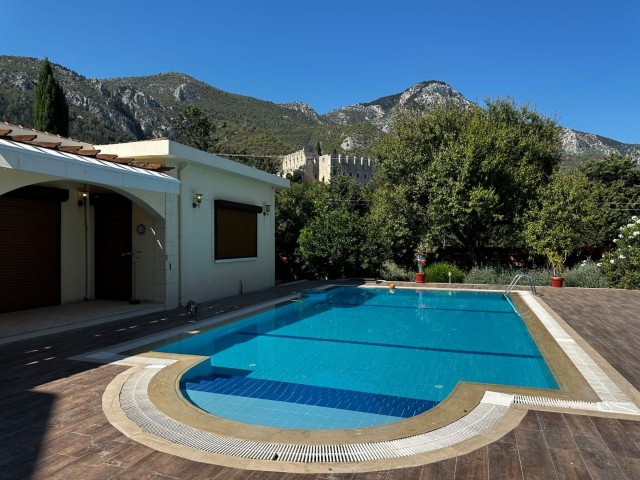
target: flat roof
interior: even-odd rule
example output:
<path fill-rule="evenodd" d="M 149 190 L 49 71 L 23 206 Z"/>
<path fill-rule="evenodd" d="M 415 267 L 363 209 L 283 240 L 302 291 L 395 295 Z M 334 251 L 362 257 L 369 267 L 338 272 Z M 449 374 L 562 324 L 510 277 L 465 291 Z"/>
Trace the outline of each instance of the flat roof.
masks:
<path fill-rule="evenodd" d="M 154 139 L 152 140 L 103 145 L 97 145 L 96 148 L 105 153 L 113 154 L 124 157 L 130 157 L 143 160 L 153 160 L 158 163 L 163 160 L 181 160 L 202 165 L 228 173 L 264 182 L 277 188 L 289 188 L 290 184 L 289 180 L 217 155 L 210 153 L 167 139 Z"/>

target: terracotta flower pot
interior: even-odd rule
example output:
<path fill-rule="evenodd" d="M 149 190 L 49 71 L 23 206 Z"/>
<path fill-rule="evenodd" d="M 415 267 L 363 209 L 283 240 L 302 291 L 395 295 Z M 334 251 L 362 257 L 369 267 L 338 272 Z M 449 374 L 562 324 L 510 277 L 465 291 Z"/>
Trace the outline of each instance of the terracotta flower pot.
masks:
<path fill-rule="evenodd" d="M 552 276 L 550 280 L 551 282 L 551 286 L 553 287 L 560 288 L 563 286 L 563 282 L 564 278 L 562 277 L 558 277 Z"/>
<path fill-rule="evenodd" d="M 415 282 L 418 283 L 425 283 L 426 279 L 426 274 L 423 272 L 419 272 L 415 274 Z"/>

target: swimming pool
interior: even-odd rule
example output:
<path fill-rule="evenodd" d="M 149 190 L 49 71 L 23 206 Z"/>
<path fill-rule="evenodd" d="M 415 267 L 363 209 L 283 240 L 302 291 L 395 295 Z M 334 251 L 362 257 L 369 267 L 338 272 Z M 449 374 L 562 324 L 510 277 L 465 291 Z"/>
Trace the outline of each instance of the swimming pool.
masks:
<path fill-rule="evenodd" d="M 180 381 L 183 396 L 200 408 L 218 416 L 248 423 L 284 428 L 315 429 L 340 429 L 381 425 L 418 415 L 443 401 L 460 380 L 538 388 L 557 389 L 558 385 L 517 312 L 499 293 L 459 291 L 399 290 L 392 294 L 387 289 L 339 287 L 323 292 L 311 292 L 292 302 L 214 330 L 156 349 L 162 352 L 208 356 L 210 361 L 203 362 L 186 372 Z"/>

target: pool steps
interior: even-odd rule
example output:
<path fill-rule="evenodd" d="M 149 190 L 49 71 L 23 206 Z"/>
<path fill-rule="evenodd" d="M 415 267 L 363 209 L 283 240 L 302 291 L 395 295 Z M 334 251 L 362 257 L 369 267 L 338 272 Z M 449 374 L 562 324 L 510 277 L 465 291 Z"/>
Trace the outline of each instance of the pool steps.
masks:
<path fill-rule="evenodd" d="M 167 361 L 155 365 L 152 358 L 146 358 L 150 364 L 134 373 L 126 380 L 120 392 L 120 405 L 126 416 L 146 432 L 176 444 L 211 453 L 249 459 L 285 462 L 351 462 L 393 459 L 432 451 L 451 446 L 485 433 L 502 419 L 512 404 L 522 404 L 536 406 L 640 415 L 640 411 L 633 403 L 617 402 L 580 402 L 509 394 L 487 391 L 478 405 L 466 415 L 450 424 L 422 434 L 386 441 L 364 443 L 309 445 L 262 442 L 240 439 L 202 431 L 174 420 L 155 408 L 147 394 L 148 385 L 158 371 L 167 366 Z"/>

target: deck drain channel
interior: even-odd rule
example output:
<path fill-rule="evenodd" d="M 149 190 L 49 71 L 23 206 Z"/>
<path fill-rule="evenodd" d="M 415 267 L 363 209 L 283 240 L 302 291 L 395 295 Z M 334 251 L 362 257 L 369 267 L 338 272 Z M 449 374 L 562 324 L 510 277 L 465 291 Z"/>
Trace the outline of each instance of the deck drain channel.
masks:
<path fill-rule="evenodd" d="M 640 415 L 640 410 L 636 405 L 631 402 L 595 402 L 577 401 L 520 395 L 514 395 L 513 403 L 533 406 L 577 410 L 604 412 L 615 413 L 620 413 L 634 415 Z"/>
<path fill-rule="evenodd" d="M 465 416 L 448 425 L 429 432 L 393 440 L 367 443 L 310 445 L 261 442 L 234 438 L 203 431 L 178 422 L 157 410 L 148 397 L 147 390 L 150 381 L 159 370 L 159 366 L 152 366 L 137 371 L 125 382 L 120 392 L 120 404 L 127 417 L 146 432 L 174 443 L 202 451 L 246 459 L 309 463 L 320 462 L 354 462 L 398 458 L 427 452 L 448 447 L 483 433 L 495 425 L 505 414 L 513 400 L 513 396 L 494 392 L 487 392 L 479 404 Z"/>

